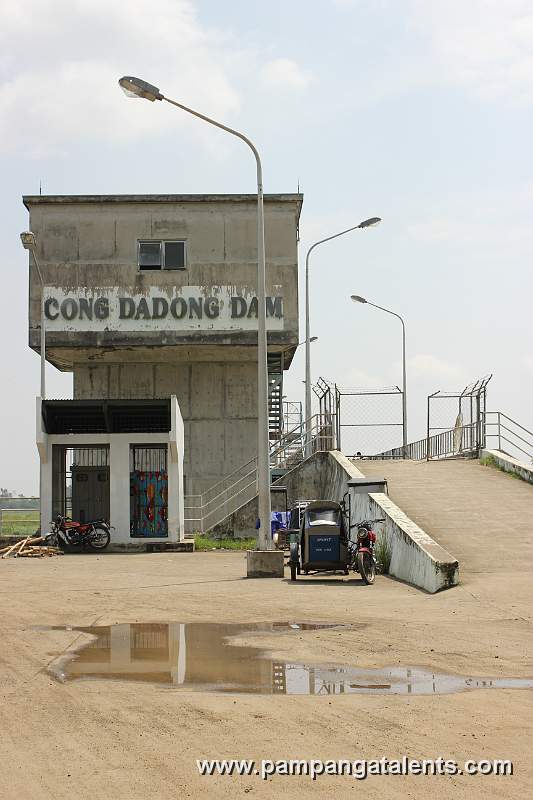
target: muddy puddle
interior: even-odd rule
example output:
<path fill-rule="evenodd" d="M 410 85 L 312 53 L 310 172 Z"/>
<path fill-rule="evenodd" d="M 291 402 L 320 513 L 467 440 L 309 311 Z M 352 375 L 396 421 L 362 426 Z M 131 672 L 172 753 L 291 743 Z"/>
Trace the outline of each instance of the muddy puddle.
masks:
<path fill-rule="evenodd" d="M 83 678 L 146 682 L 172 688 L 211 692 L 300 695 L 375 694 L 409 694 L 416 695 L 443 694 L 485 688 L 533 688 L 533 679 L 501 678 L 484 678 L 436 673 L 426 668 L 414 666 L 395 666 L 376 669 L 364 669 L 356 666 L 306 663 L 272 657 L 264 647 L 236 643 L 233 638 L 245 636 L 248 641 L 257 634 L 288 633 L 328 629 L 341 630 L 358 627 L 340 624 L 283 622 L 246 624 L 176 623 L 131 623 L 108 626 L 65 628 L 72 631 L 89 634 L 93 637 L 89 643 L 57 660 L 49 670 L 58 680 L 67 681 Z"/>

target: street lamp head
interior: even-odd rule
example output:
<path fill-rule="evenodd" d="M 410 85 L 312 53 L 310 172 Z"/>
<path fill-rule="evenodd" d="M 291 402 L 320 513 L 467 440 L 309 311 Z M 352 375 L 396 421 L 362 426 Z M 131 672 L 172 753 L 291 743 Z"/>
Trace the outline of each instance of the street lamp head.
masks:
<path fill-rule="evenodd" d="M 316 336 L 310 338 L 310 342 L 314 342 L 317 341 L 318 337 Z"/>
<path fill-rule="evenodd" d="M 20 234 L 21 241 L 24 248 L 28 250 L 33 250 L 36 246 L 36 238 L 33 232 L 27 231 Z"/>
<path fill-rule="evenodd" d="M 364 298 L 360 296 L 356 295 L 351 295 L 351 300 L 354 302 L 366 304 L 368 301 Z"/>
<path fill-rule="evenodd" d="M 160 92 L 158 88 L 143 80 L 132 76 L 125 76 L 118 80 L 120 86 L 128 97 L 137 97 L 147 99 L 153 102 L 156 100 L 162 100 L 163 96 Z"/>
<path fill-rule="evenodd" d="M 358 228 L 364 228 L 376 226 L 382 221 L 382 219 L 378 217 L 372 217 L 361 222 L 358 226 Z"/>

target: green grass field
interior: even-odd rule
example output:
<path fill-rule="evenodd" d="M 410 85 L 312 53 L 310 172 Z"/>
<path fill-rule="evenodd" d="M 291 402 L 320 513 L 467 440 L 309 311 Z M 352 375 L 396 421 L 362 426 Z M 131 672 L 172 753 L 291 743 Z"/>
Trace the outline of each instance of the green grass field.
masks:
<path fill-rule="evenodd" d="M 17 511 L 13 510 L 5 511 L 4 509 L 1 514 L 1 520 L 0 535 L 11 535 L 15 534 L 28 535 L 33 533 L 39 528 L 39 511 L 36 509 L 22 509 Z"/>
<path fill-rule="evenodd" d="M 198 551 L 207 551 L 216 549 L 233 550 L 242 550 L 255 549 L 256 545 L 256 538 L 235 539 L 230 537 L 220 538 L 215 538 L 199 534 L 195 534 L 195 549 Z"/>

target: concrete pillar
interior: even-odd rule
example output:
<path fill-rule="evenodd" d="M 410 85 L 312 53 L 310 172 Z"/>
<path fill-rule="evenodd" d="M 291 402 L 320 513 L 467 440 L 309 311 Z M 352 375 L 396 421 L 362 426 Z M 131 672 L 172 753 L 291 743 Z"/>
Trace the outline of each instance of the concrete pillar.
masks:
<path fill-rule="evenodd" d="M 132 541 L 130 537 L 130 481 L 129 458 L 130 443 L 125 435 L 111 435 L 109 456 L 110 470 L 110 523 L 115 529 L 112 533 L 112 543 L 128 543 Z"/>

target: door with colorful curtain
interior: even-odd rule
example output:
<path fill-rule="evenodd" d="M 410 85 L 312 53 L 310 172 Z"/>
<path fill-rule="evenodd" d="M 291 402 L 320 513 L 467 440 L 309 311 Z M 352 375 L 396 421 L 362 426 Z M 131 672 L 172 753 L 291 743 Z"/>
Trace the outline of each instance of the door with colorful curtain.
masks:
<path fill-rule="evenodd" d="M 130 534 L 132 538 L 155 537 L 168 537 L 168 484 L 167 461 L 167 445 L 148 446 L 144 445 L 132 445 L 130 451 Z"/>

